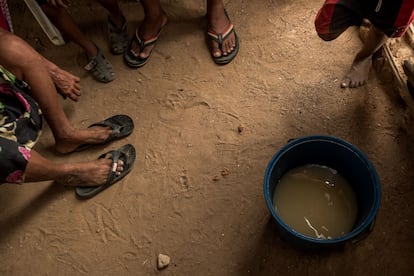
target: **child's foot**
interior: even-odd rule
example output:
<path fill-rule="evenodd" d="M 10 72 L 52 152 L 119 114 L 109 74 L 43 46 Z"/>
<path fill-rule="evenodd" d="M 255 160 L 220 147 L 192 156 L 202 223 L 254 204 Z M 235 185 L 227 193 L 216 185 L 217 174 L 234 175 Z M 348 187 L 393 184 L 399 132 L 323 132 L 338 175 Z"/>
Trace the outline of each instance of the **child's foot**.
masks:
<path fill-rule="evenodd" d="M 366 84 L 368 79 L 369 73 L 372 66 L 372 56 L 369 56 L 369 57 L 360 61 L 355 61 L 352 65 L 350 70 L 343 81 L 341 83 L 341 87 L 344 88 L 355 88 L 360 87 Z"/>
<path fill-rule="evenodd" d="M 107 60 L 103 54 L 102 50 L 98 47 L 96 46 L 97 51 L 95 56 L 90 57 L 92 56 L 89 54 L 87 54 L 89 61 L 89 63 L 84 67 L 87 71 L 91 71 L 95 79 L 100 82 L 106 83 L 111 81 L 115 79 L 115 74 L 112 67 L 111 63 Z"/>
<path fill-rule="evenodd" d="M 134 37 L 132 38 L 128 47 L 124 54 L 124 58 L 127 64 L 132 67 L 141 67 L 146 64 L 151 56 L 152 52 L 154 48 L 160 33 L 163 27 L 167 24 L 168 20 L 166 15 L 163 12 L 162 15 L 156 18 L 147 18 L 147 16 L 136 31 Z"/>
<path fill-rule="evenodd" d="M 145 19 L 139 27 L 137 31 L 137 35 L 144 41 L 146 41 L 157 35 L 160 31 L 167 23 L 167 18 L 164 13 L 164 15 L 159 18 L 155 20 L 149 20 Z M 131 47 L 131 51 L 134 55 L 138 56 L 143 59 L 147 58 L 151 53 L 152 50 L 155 46 L 155 44 L 149 45 L 143 49 L 141 50 L 138 44 L 137 43 L 133 43 Z"/>
<path fill-rule="evenodd" d="M 225 64 L 230 62 L 236 55 L 238 51 L 238 39 L 233 25 L 224 9 L 214 10 L 208 16 L 208 30 L 207 34 L 209 39 L 209 47 L 211 51 L 211 54 L 215 62 L 219 64 Z"/>

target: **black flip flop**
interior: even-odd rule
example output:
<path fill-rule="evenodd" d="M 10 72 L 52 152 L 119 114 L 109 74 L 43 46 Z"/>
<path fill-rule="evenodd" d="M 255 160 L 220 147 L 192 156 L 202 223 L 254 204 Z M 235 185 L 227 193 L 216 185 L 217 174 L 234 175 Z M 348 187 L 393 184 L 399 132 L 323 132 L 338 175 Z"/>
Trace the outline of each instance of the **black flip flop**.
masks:
<path fill-rule="evenodd" d="M 112 170 L 109 172 L 107 180 L 103 185 L 99 186 L 80 186 L 75 188 L 75 192 L 78 197 L 84 199 L 90 198 L 96 195 L 120 180 L 128 174 L 131 170 L 136 158 L 136 152 L 134 147 L 130 144 L 126 144 L 117 150 L 112 150 L 104 154 L 100 155 L 98 159 L 107 158 L 107 155 L 111 155 L 112 163 Z M 123 160 L 123 170 L 120 175 L 116 175 L 116 168 L 119 160 Z"/>
<path fill-rule="evenodd" d="M 134 42 L 137 43 L 138 47 L 139 47 L 140 53 L 147 47 L 156 43 L 159 37 L 161 32 L 166 25 L 167 23 L 164 24 L 164 25 L 160 27 L 159 31 L 154 35 L 146 39 L 142 39 L 139 35 L 139 29 L 135 31 L 134 35 L 130 41 L 123 55 L 125 63 L 130 67 L 133 68 L 139 68 L 145 65 L 150 59 L 152 55 L 152 53 L 155 47 L 151 50 L 150 55 L 145 58 L 141 58 L 139 55 L 137 56 L 132 53 L 132 45 Z"/>
<path fill-rule="evenodd" d="M 115 115 L 102 121 L 91 125 L 87 128 L 90 128 L 96 126 L 110 127 L 113 130 L 106 140 L 101 143 L 97 144 L 85 144 L 81 145 L 74 150 L 77 152 L 82 151 L 91 147 L 95 146 L 104 145 L 109 143 L 117 139 L 123 138 L 131 134 L 134 128 L 134 124 L 132 118 L 126 115 Z"/>
<path fill-rule="evenodd" d="M 239 40 L 233 25 L 231 22 L 226 10 L 225 9 L 225 14 L 228 19 L 230 22 L 226 29 L 223 33 L 218 33 L 213 30 L 208 30 L 206 34 L 207 34 L 206 39 L 207 37 L 208 43 L 210 46 L 210 41 L 214 41 L 218 44 L 218 48 L 223 52 L 222 45 L 223 47 L 223 43 L 233 32 L 235 36 L 235 46 L 232 52 L 226 55 L 223 55 L 223 54 L 219 57 L 212 56 L 213 61 L 218 65 L 225 65 L 229 63 L 237 56 L 239 49 Z M 212 48 L 213 47 L 209 47 L 211 53 Z"/>

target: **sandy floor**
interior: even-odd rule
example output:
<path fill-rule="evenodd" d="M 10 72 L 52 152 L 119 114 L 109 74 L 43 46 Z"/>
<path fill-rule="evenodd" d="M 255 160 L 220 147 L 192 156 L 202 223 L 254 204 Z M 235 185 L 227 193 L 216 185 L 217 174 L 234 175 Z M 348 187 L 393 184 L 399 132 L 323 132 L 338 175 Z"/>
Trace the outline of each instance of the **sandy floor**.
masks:
<path fill-rule="evenodd" d="M 103 152 L 126 143 L 135 144 L 138 154 L 134 169 L 129 176 L 101 194 L 87 201 L 77 200 L 72 189 L 60 187 L 49 182 L 19 186 L 0 185 L 0 275 L 276 275 L 414 275 L 413 188 L 413 142 L 404 129 L 404 106 L 388 79 L 372 72 L 370 83 L 365 87 L 354 90 L 340 90 L 339 83 L 360 44 L 356 29 L 350 29 L 337 40 L 329 43 L 321 41 L 314 32 L 313 21 L 322 0 L 285 0 L 227 1 L 226 6 L 240 38 L 241 50 L 235 61 L 224 67 L 218 67 L 212 62 L 204 40 L 204 1 L 163 1 L 170 20 L 157 45 L 150 63 L 138 70 L 129 69 L 119 56 L 112 56 L 106 46 L 105 10 L 92 3 L 75 4 L 72 9 L 82 27 L 104 50 L 116 69 L 117 79 L 109 84 L 96 83 L 82 68 L 86 61 L 84 55 L 75 44 L 54 47 L 42 32 L 29 11 L 18 1 L 10 1 L 16 32 L 47 57 L 64 68 L 82 77 L 83 95 L 79 103 L 64 101 L 65 110 L 74 126 L 83 127 L 115 114 L 126 113 L 134 119 L 136 126 L 134 133 L 124 140 L 85 152 L 62 156 L 54 154 L 52 136 L 47 126 L 36 149 L 48 157 L 60 162 L 94 159 Z M 311 134 L 327 134 L 342 138 L 356 145 L 366 153 L 375 166 L 380 177 L 383 195 L 374 230 L 367 238 L 355 244 L 347 244 L 343 250 L 311 255 L 297 250 L 281 239 L 274 222 L 270 218 L 263 196 L 263 177 L 268 161 L 289 139 Z M 143 16 L 140 6 L 132 1 L 120 1 L 128 19 L 130 34 Z M 157 271 L 156 262 L 159 252 L 172 257 L 169 267 L 162 271 Z"/>

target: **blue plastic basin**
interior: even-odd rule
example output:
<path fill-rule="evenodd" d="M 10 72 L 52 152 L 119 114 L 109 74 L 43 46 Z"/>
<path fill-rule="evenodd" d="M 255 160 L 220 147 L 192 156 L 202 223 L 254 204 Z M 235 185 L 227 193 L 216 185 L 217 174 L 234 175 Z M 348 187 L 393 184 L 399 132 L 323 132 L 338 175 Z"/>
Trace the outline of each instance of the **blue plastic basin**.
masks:
<path fill-rule="evenodd" d="M 369 233 L 373 226 L 380 203 L 381 193 L 380 181 L 376 171 L 373 165 L 364 153 L 355 146 L 341 139 L 330 136 L 315 135 L 298 138 L 289 142 L 274 155 L 267 166 L 264 179 L 264 195 L 267 206 L 273 218 L 277 224 L 284 239 L 296 246 L 305 249 L 319 249 L 332 247 L 341 245 L 350 240 L 357 240 L 359 235 Z M 283 222 L 274 209 L 273 196 L 276 186 L 283 175 L 288 171 L 292 169 L 307 164 L 317 164 L 327 166 L 336 170 L 351 184 L 357 198 L 358 211 L 356 222 L 351 232 L 340 237 L 329 239 L 318 239 L 304 235 L 296 231 Z"/>

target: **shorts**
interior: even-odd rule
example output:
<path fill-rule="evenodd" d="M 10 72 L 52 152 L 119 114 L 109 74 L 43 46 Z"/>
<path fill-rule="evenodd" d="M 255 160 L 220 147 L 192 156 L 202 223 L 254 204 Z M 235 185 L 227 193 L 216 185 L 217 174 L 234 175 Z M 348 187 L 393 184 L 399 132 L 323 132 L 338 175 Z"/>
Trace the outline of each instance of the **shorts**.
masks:
<path fill-rule="evenodd" d="M 0 184 L 5 183 L 20 183 L 24 182 L 25 172 L 26 167 L 31 155 L 31 150 L 37 141 L 40 135 L 42 127 L 42 118 L 40 109 L 36 101 L 32 98 L 24 91 L 10 84 L 0 82 Z"/>
<path fill-rule="evenodd" d="M 367 0 L 363 1 L 357 0 L 326 0 L 317 15 L 315 21 L 315 25 L 316 31 L 320 34 L 336 34 L 344 31 L 351 26 L 360 26 L 364 18 L 369 20 L 375 27 L 381 30 L 389 37 L 401 37 L 406 31 L 414 18 L 414 1 L 410 0 Z"/>

